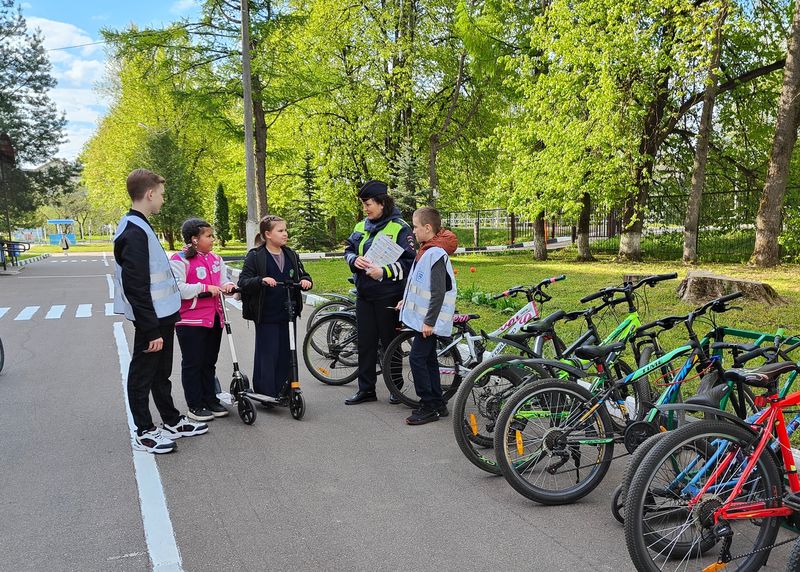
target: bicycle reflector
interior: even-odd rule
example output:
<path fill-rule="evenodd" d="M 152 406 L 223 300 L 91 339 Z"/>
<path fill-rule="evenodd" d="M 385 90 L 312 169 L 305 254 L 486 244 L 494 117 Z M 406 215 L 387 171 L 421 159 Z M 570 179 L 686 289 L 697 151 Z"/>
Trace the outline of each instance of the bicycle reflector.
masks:
<path fill-rule="evenodd" d="M 473 436 L 477 436 L 478 434 L 478 427 L 476 417 L 474 413 L 469 414 L 469 423 Z"/>
<path fill-rule="evenodd" d="M 319 367 L 318 366 L 317 370 L 327 377 L 328 376 L 330 376 L 330 372 L 327 368 Z"/>
<path fill-rule="evenodd" d="M 517 451 L 518 455 L 522 456 L 524 453 L 524 448 L 522 436 L 521 431 L 517 430 L 515 431 L 516 435 L 516 443 Z"/>

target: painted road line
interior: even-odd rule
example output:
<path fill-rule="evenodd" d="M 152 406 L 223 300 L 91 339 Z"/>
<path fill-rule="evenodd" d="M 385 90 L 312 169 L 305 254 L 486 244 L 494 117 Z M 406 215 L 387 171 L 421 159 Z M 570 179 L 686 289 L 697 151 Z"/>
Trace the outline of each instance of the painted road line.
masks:
<path fill-rule="evenodd" d="M 7 313 L 10 308 L 8 307 L 0 307 L 0 318 L 1 318 Z"/>
<path fill-rule="evenodd" d="M 113 316 L 115 315 L 113 309 L 113 303 L 105 303 L 105 316 Z"/>
<path fill-rule="evenodd" d="M 50 309 L 44 319 L 60 319 L 66 307 L 65 305 L 53 305 Z"/>
<path fill-rule="evenodd" d="M 13 320 L 18 321 L 30 320 L 33 316 L 38 310 L 40 306 L 27 306 L 21 311 L 19 313 Z"/>
<path fill-rule="evenodd" d="M 109 299 L 113 299 L 114 297 L 114 283 L 112 278 L 110 274 L 106 274 L 107 285 L 108 289 L 108 293 Z"/>
<path fill-rule="evenodd" d="M 109 266 L 106 253 L 104 251 L 103 256 L 103 262 L 105 266 Z"/>
<path fill-rule="evenodd" d="M 133 437 L 135 433 L 135 425 L 128 405 L 127 382 L 129 364 L 131 359 L 122 322 L 115 322 L 113 327 L 119 358 L 121 381 L 128 423 L 131 434 L 132 452 L 146 543 L 154 572 L 182 572 L 182 563 L 170 517 L 158 468 L 153 454 L 133 449 Z"/>
<path fill-rule="evenodd" d="M 76 318 L 82 318 L 91 317 L 92 313 L 92 304 L 80 304 L 77 309 L 75 315 Z"/>
<path fill-rule="evenodd" d="M 74 259 L 69 262 L 76 263 L 80 261 L 78 260 L 74 260 Z"/>

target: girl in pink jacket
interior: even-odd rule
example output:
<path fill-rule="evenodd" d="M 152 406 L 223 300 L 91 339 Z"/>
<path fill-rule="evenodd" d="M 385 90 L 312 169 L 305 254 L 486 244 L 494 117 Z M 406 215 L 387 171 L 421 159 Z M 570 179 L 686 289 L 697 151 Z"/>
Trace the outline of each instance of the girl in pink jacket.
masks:
<path fill-rule="evenodd" d="M 193 218 L 183 222 L 181 231 L 186 247 L 172 256 L 170 262 L 181 296 L 180 320 L 176 325 L 176 332 L 182 354 L 182 383 L 188 408 L 188 417 L 198 421 L 207 421 L 228 415 L 228 410 L 221 404 L 216 396 L 215 371 L 222 336 L 223 318 L 221 305 L 224 301 L 221 294 L 230 292 L 235 286 L 227 277 L 227 268 L 220 256 L 212 253 L 214 238 L 211 225 L 204 220 Z M 212 297 L 198 297 L 199 293 L 210 292 Z"/>

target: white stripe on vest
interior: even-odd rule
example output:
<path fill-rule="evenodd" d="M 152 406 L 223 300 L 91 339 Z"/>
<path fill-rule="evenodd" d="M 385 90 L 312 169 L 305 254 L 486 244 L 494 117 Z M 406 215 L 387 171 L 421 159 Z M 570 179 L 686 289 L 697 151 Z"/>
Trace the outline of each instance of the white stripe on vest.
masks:
<path fill-rule="evenodd" d="M 436 247 L 427 250 L 423 255 L 412 267 L 407 281 L 400 318 L 403 324 L 421 333 L 430 303 L 431 295 L 431 272 L 434 264 L 444 256 L 447 273 L 451 281 L 451 289 L 446 292 L 442 306 L 432 332 L 437 336 L 448 337 L 452 334 L 452 321 L 455 313 L 456 291 L 456 283 L 452 265 L 444 249 Z"/>
<path fill-rule="evenodd" d="M 150 225 L 139 217 L 125 215 L 121 219 L 114 237 L 115 242 L 130 221 L 144 230 L 148 239 L 149 264 L 150 272 L 150 291 L 154 309 L 157 317 L 162 318 L 169 316 L 179 311 L 181 299 L 166 253 Z M 122 283 L 122 271 L 120 266 L 116 264 L 115 273 L 114 314 L 124 314 L 128 320 L 134 321 L 133 309 L 124 294 Z"/>

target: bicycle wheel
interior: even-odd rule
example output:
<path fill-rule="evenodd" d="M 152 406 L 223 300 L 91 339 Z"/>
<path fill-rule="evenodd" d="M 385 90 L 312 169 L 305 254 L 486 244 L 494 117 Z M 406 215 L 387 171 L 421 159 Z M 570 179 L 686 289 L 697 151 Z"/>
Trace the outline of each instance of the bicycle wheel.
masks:
<path fill-rule="evenodd" d="M 619 504 L 624 506 L 628 488 L 633 477 L 646 454 L 655 446 L 666 433 L 658 433 L 653 435 L 640 444 L 631 455 L 627 466 L 623 474 L 623 478 L 620 486 L 620 495 L 618 499 Z M 618 508 L 611 508 L 615 518 L 621 523 L 625 522 L 621 512 Z"/>
<path fill-rule="evenodd" d="M 355 317 L 335 315 L 320 318 L 307 332 L 303 342 L 303 356 L 305 364 L 310 373 L 318 380 L 329 385 L 343 385 L 350 382 L 358 376 L 358 348 L 357 327 Z"/>
<path fill-rule="evenodd" d="M 752 432 L 728 422 L 718 421 L 703 421 L 689 424 L 669 433 L 659 441 L 645 457 L 630 483 L 625 502 L 625 537 L 628 550 L 637 569 L 641 571 L 672 570 L 702 570 L 718 561 L 726 544 L 733 558 L 724 569 L 742 572 L 759 570 L 777 536 L 781 519 L 774 517 L 755 519 L 726 519 L 717 527 L 715 515 L 724 505 L 731 509 L 728 499 L 744 465 L 750 457 L 755 436 Z M 758 459 L 742 490 L 732 503 L 746 503 L 748 510 L 778 507 L 783 493 L 783 484 L 771 452 L 765 452 Z M 702 498 L 697 494 L 705 488 Z"/>
<path fill-rule="evenodd" d="M 496 356 L 478 365 L 465 377 L 453 399 L 452 413 L 453 417 L 453 428 L 457 444 L 469 461 L 479 468 L 492 474 L 499 475 L 500 471 L 494 458 L 493 437 L 496 420 L 504 401 L 513 394 L 522 382 L 524 371 L 519 368 L 505 366 L 515 356 Z"/>
<path fill-rule="evenodd" d="M 404 404 L 412 408 L 420 406 L 414 387 L 414 383 L 409 361 L 412 341 L 415 335 L 415 331 L 401 331 L 389 345 L 384 355 L 382 371 L 385 383 L 390 393 L 396 397 Z M 439 353 L 438 358 L 441 384 L 444 400 L 448 401 L 457 390 L 461 382 L 461 377 L 459 371 L 461 364 L 461 356 L 455 345 L 441 353 L 450 343 L 447 339 L 437 339 Z"/>
<path fill-rule="evenodd" d="M 592 394 L 579 384 L 550 379 L 535 382 L 525 386 L 514 394 L 500 412 L 495 430 L 495 455 L 502 474 L 510 485 L 522 495 L 541 504 L 555 505 L 572 503 L 588 494 L 600 483 L 608 470 L 613 456 L 613 431 L 611 421 L 604 407 L 592 407 Z"/>
<path fill-rule="evenodd" d="M 330 300 L 314 307 L 307 319 L 307 328 L 309 328 L 315 324 L 320 318 L 333 312 L 349 311 L 354 310 L 355 306 L 354 302 L 350 301 L 350 302 L 336 299 L 338 300 Z"/>
<path fill-rule="evenodd" d="M 4 365 L 4 350 L 1 338 L 0 340 L 0 371 L 1 373 Z"/>

